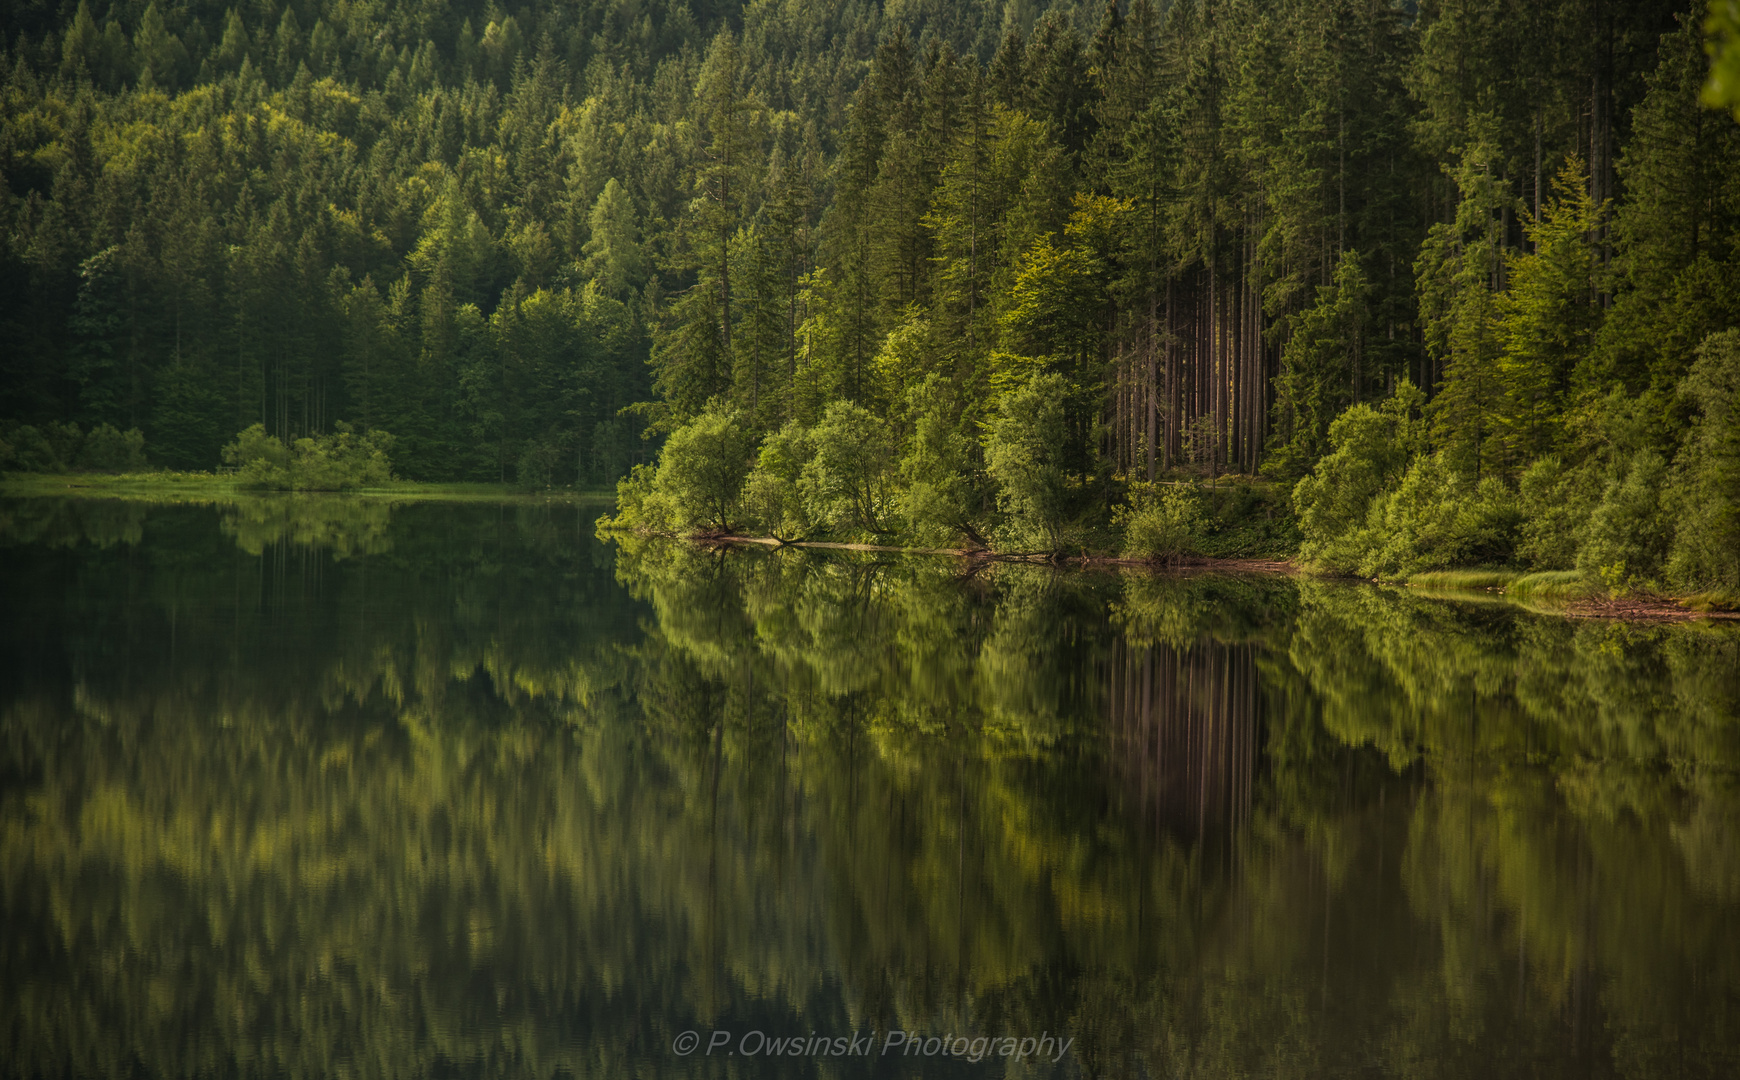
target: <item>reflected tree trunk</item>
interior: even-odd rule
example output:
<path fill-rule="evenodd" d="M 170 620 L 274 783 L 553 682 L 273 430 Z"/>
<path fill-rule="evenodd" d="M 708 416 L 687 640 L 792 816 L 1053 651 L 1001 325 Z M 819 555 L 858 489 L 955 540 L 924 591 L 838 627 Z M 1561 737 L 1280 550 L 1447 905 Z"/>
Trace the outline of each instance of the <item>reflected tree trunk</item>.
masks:
<path fill-rule="evenodd" d="M 1112 767 L 1123 790 L 1146 823 L 1184 839 L 1200 839 L 1209 833 L 1240 826 L 1249 819 L 1258 750 L 1258 677 L 1255 646 L 1202 644 L 1181 650 L 1164 644 L 1137 646 L 1121 640 L 1112 647 L 1107 684 Z"/>

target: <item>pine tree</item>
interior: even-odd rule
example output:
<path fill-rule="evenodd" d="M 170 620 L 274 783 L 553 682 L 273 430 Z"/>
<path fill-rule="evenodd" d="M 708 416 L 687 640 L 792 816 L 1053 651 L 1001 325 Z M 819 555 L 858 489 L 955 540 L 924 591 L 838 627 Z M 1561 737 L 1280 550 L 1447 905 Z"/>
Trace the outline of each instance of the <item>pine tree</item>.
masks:
<path fill-rule="evenodd" d="M 626 191 L 613 176 L 606 183 L 588 215 L 589 238 L 583 248 L 584 262 L 581 271 L 585 278 L 596 282 L 601 292 L 610 297 L 621 298 L 638 288 L 644 279 L 645 267 L 633 205 Z"/>
<path fill-rule="evenodd" d="M 1575 366 L 1590 354 L 1603 313 L 1598 301 L 1604 290 L 1605 273 L 1592 239 L 1600 234 L 1605 209 L 1592 203 L 1582 162 L 1572 157 L 1554 181 L 1554 194 L 1539 220 L 1526 220 L 1525 231 L 1533 251 L 1509 256 L 1508 289 L 1501 297 L 1498 312 L 1502 356 L 1497 368 L 1505 397 L 1494 426 L 1511 469 L 1561 448 L 1560 426 Z"/>
<path fill-rule="evenodd" d="M 1475 147 L 1466 154 L 1456 178 L 1463 195 L 1454 224 L 1434 224 L 1415 266 L 1427 352 L 1441 373 L 1437 394 L 1430 402 L 1433 438 L 1457 471 L 1476 480 L 1499 472 L 1506 458 L 1497 423 L 1501 393 L 1498 368 L 1501 347 L 1499 290 L 1503 265 L 1500 230 L 1503 189 L 1484 161 L 1486 147 Z"/>

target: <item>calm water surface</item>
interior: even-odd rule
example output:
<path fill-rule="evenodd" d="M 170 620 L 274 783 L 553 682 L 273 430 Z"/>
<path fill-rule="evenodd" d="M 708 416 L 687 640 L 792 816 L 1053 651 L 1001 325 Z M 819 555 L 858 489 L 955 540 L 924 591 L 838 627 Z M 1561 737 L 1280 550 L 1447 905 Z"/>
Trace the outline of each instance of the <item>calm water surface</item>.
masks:
<path fill-rule="evenodd" d="M 291 498 L 218 508 L 31 499 L 0 506 L 0 1072 L 13 1076 L 252 1077 L 600 1076 L 1721 1077 L 1740 1076 L 1740 634 L 1720 628 L 1612 625 L 1376 588 L 1278 579 L 1068 574 L 1005 565 L 968 576 L 948 561 L 597 542 L 593 507 L 402 506 Z"/>

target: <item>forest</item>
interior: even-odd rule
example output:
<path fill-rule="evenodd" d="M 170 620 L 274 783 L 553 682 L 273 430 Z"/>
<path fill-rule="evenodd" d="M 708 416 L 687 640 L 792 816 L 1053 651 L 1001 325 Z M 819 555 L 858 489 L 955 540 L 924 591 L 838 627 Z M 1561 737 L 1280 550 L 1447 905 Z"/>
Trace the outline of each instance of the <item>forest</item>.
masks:
<path fill-rule="evenodd" d="M 1481 565 L 1573 574 L 1607 588 L 1740 594 L 1740 4 L 1597 0 L 1114 0 L 1104 3 L 912 0 L 587 0 L 512 7 L 441 0 L 14 0 L 0 19 L 0 469 L 230 468 L 257 477 L 329 476 L 341 459 L 408 478 L 620 490 L 615 527 L 647 532 L 722 533 L 1167 557 L 1197 549 L 1215 514 L 1204 486 L 1244 485 L 1262 515 L 1287 518 L 1301 563 L 1366 578 Z"/>

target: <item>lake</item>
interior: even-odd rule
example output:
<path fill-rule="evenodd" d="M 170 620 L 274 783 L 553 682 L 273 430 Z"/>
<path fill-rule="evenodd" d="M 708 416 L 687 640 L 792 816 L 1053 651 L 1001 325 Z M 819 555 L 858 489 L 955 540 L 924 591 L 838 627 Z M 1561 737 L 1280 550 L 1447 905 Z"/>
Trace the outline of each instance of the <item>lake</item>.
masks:
<path fill-rule="evenodd" d="M 1716 1077 L 1740 1075 L 1740 633 L 1732 626 L 1577 621 L 1496 601 L 1287 577 L 1068 571 L 931 558 L 596 539 L 597 505 L 406 504 L 287 497 L 213 506 L 18 498 L 0 505 L 0 1072 L 11 1076 L 483 1077 Z"/>

